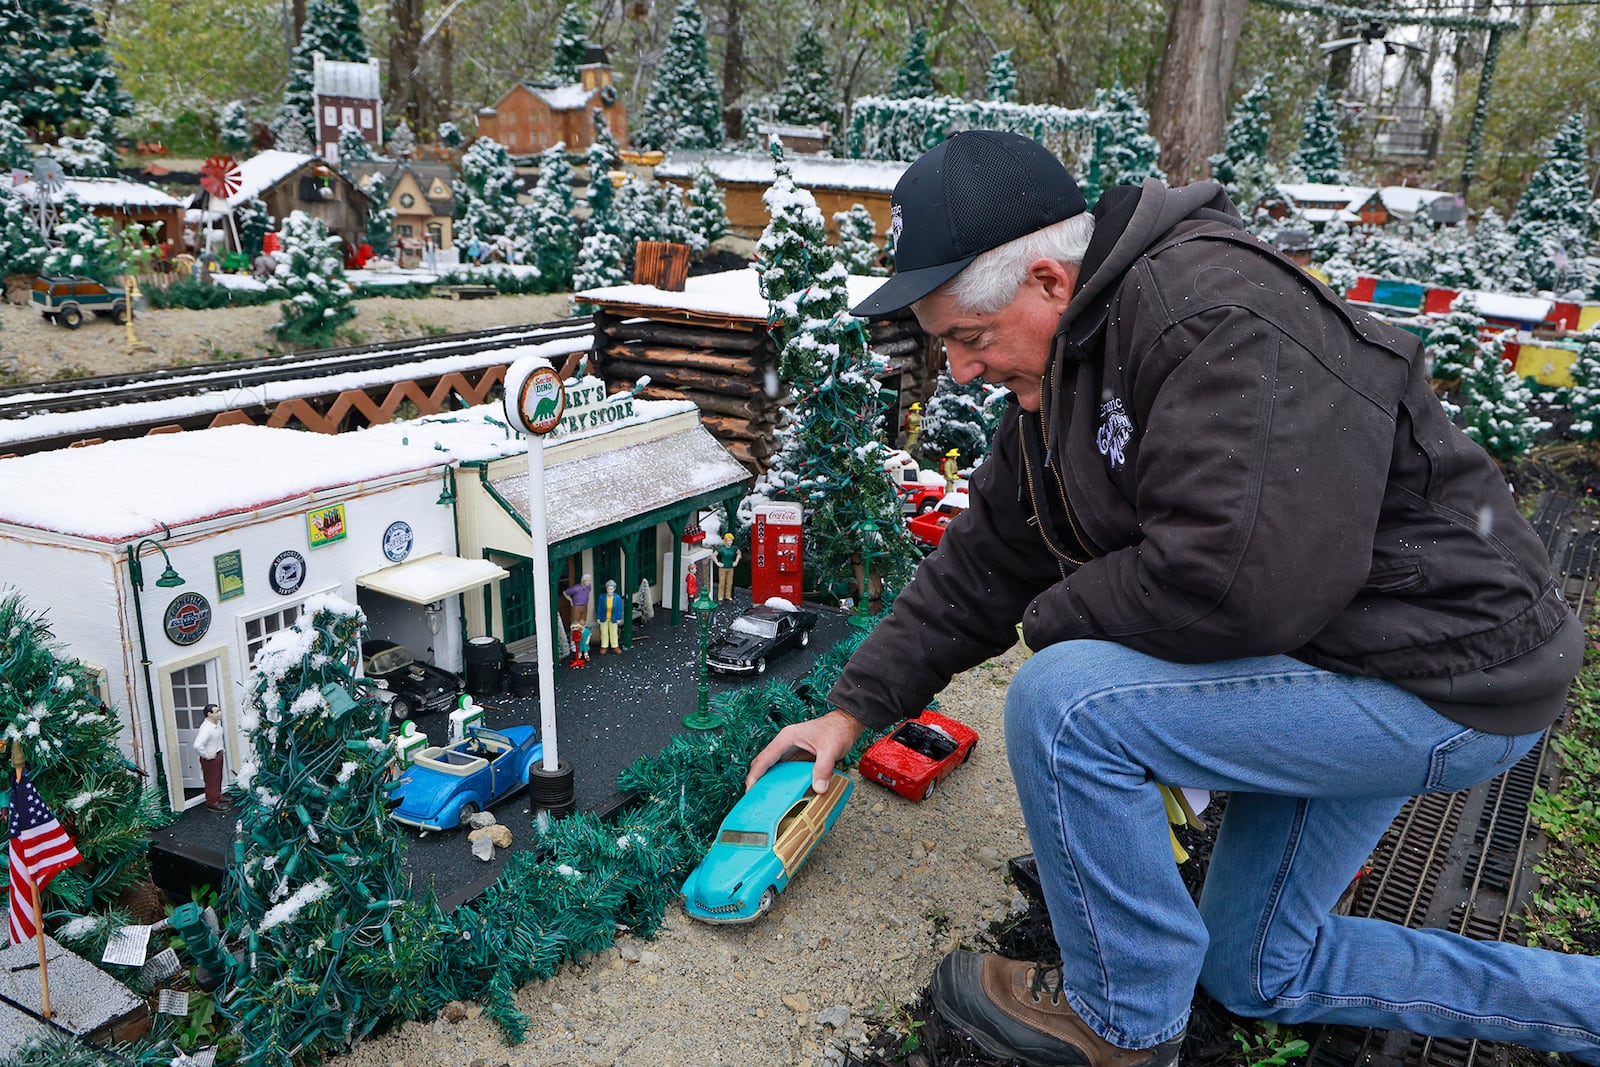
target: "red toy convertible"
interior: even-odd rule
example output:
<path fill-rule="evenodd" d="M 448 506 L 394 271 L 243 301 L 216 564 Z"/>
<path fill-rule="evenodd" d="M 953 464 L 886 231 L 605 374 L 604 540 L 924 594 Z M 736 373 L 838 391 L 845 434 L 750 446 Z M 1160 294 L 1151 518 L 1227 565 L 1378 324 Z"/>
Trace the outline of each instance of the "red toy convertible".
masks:
<path fill-rule="evenodd" d="M 878 782 L 913 801 L 921 801 L 931 796 L 939 782 L 957 766 L 969 758 L 979 738 L 976 731 L 931 709 L 926 709 L 916 718 L 908 721 L 868 748 L 860 763 L 860 773 L 864 779 Z"/>

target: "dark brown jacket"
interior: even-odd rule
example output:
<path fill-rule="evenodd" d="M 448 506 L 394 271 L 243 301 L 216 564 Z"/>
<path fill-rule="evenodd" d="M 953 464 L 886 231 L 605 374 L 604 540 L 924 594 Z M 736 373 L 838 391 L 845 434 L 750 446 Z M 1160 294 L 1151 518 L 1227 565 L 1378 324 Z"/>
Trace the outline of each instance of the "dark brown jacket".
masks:
<path fill-rule="evenodd" d="M 1522 733 L 1552 722 L 1581 660 L 1582 631 L 1553 583 L 1544 547 L 1518 513 L 1498 467 L 1448 420 L 1427 382 L 1418 339 L 1352 308 L 1238 227 L 1236 214 L 1214 182 L 1172 190 L 1153 180 L 1104 198 L 1080 284 L 1057 330 L 1039 414 L 1008 410 L 990 458 L 972 478 L 971 503 L 842 674 L 829 699 L 873 727 L 913 714 L 954 676 L 1013 643 L 1019 619 L 1030 648 L 1076 639 L 1109 640 L 1170 661 L 1199 662 L 1280 653 L 1338 672 L 1386 678 L 1416 692 L 1455 721 L 1500 733 Z"/>

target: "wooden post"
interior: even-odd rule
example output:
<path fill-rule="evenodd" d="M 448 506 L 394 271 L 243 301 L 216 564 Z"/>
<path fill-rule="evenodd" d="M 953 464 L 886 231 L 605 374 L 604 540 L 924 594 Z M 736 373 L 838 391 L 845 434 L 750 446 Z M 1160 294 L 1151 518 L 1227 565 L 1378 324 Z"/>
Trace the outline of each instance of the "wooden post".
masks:
<path fill-rule="evenodd" d="M 43 920 L 39 888 L 36 881 L 30 874 L 29 878 L 36 929 L 36 938 L 38 947 L 42 1000 L 42 1015 L 47 1020 L 52 1019 L 48 982 L 47 966 L 43 927 Z M 25 763 L 25 757 L 20 739 L 16 739 L 11 746 L 11 759 L 14 770 L 14 783 L 20 781 Z"/>

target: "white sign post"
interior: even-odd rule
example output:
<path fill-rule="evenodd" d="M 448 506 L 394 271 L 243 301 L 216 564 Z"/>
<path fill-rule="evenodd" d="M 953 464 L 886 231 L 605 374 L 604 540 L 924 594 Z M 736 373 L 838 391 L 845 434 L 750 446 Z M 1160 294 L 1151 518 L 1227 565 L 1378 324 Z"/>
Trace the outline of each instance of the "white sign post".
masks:
<path fill-rule="evenodd" d="M 535 627 L 539 674 L 540 734 L 543 745 L 543 771 L 554 774 L 559 767 L 555 713 L 553 643 L 550 627 L 550 583 L 543 458 L 544 436 L 560 424 L 564 406 L 564 388 L 560 376 L 542 357 L 522 357 L 509 367 L 505 378 L 504 406 L 509 421 L 528 437 L 529 505 L 529 524 L 531 528 Z"/>

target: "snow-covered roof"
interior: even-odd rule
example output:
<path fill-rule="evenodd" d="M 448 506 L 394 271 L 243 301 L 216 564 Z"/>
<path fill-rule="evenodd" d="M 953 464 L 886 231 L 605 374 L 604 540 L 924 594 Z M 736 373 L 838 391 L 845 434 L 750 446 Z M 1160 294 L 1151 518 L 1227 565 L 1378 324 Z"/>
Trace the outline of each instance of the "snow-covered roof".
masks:
<path fill-rule="evenodd" d="M 230 203 L 238 204 L 255 197 L 274 186 L 306 164 L 318 161 L 313 155 L 268 149 L 240 162 L 239 191 L 231 198 Z M 189 202 L 195 203 L 200 194 L 196 194 Z"/>
<path fill-rule="evenodd" d="M 823 156 L 797 155 L 788 159 L 795 184 L 803 188 L 824 188 L 891 192 L 910 163 L 835 158 Z M 775 179 L 774 164 L 769 154 L 702 151 L 675 151 L 654 168 L 656 178 L 691 179 L 703 163 L 719 181 L 771 185 Z"/>
<path fill-rule="evenodd" d="M 68 178 L 62 184 L 61 189 L 51 195 L 51 203 L 59 203 L 71 196 L 87 207 L 167 208 L 181 207 L 183 202 L 152 186 L 117 178 Z M 16 184 L 13 193 L 24 200 L 35 201 L 38 195 L 36 183 L 30 180 Z"/>
<path fill-rule="evenodd" d="M 581 83 L 571 83 L 564 85 L 551 87 L 528 84 L 527 88 L 553 111 L 573 111 L 585 108 L 590 98 L 599 92 L 598 88 L 588 89 Z"/>
<path fill-rule="evenodd" d="M 1509 320 L 1531 324 L 1543 322 L 1554 310 L 1554 301 L 1547 298 L 1519 296 L 1489 291 L 1466 290 L 1457 299 L 1470 295 L 1480 314 L 1487 318 Z"/>
<path fill-rule="evenodd" d="M 250 511 L 315 492 L 432 468 L 449 461 L 436 452 L 404 448 L 380 439 L 349 435 L 334 436 L 284 429 L 240 425 L 106 442 L 92 447 L 50 451 L 0 461 L 0 522 L 117 544 L 159 532 L 163 523 L 171 527 Z"/>
<path fill-rule="evenodd" d="M 1302 215 L 1310 222 L 1319 223 L 1336 219 L 1348 223 L 1359 222 L 1359 209 L 1377 193 L 1376 187 L 1363 187 L 1318 183 L 1280 183 L 1277 187 L 1280 193 L 1299 207 Z M 1310 208 L 1306 205 L 1324 205 Z"/>
<path fill-rule="evenodd" d="M 768 317 L 768 303 L 760 293 L 757 272 L 749 268 L 687 278 L 684 292 L 672 292 L 647 285 L 631 284 L 585 290 L 577 295 L 580 299 L 595 303 L 627 304 L 764 320 Z M 848 297 L 852 307 L 867 298 L 888 279 L 852 275 L 847 280 Z"/>
<path fill-rule="evenodd" d="M 1455 194 L 1445 191 L 1419 188 L 1407 186 L 1385 186 L 1378 190 L 1379 197 L 1385 208 L 1390 214 L 1403 218 L 1410 218 L 1436 199 L 1452 199 Z"/>
<path fill-rule="evenodd" d="M 547 537 L 552 544 L 677 503 L 692 497 L 745 482 L 751 475 L 704 427 L 695 422 L 678 432 L 585 456 L 583 462 L 556 462 L 553 454 L 545 470 Z M 494 488 L 525 518 L 530 515 L 526 471 L 493 480 Z"/>
<path fill-rule="evenodd" d="M 319 54 L 315 59 L 313 75 L 313 92 L 318 95 L 345 97 L 363 99 L 380 99 L 382 95 L 378 62 L 375 58 L 366 62 L 334 61 L 323 59 Z"/>

